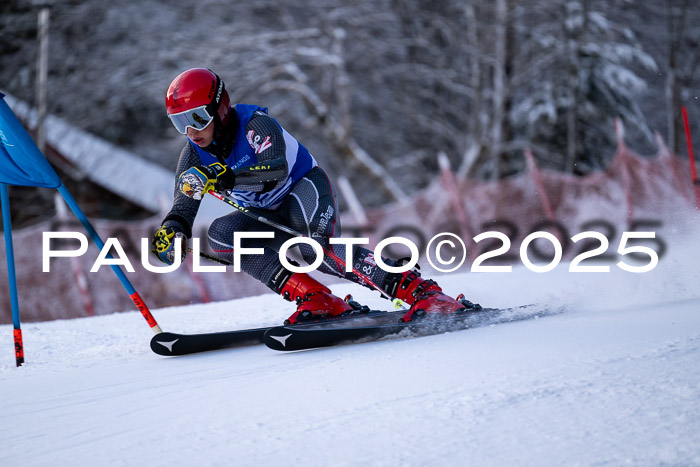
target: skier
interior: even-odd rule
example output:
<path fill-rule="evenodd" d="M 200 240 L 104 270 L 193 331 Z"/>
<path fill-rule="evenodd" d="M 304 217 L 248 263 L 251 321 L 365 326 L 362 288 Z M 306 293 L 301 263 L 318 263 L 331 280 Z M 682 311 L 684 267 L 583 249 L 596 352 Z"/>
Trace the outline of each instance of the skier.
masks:
<path fill-rule="evenodd" d="M 176 186 L 174 204 L 153 237 L 154 253 L 163 263 L 173 264 L 174 238 L 182 238 L 182 260 L 187 253 L 186 242 L 192 235 L 192 226 L 202 198 L 210 190 L 229 195 L 241 206 L 263 213 L 264 217 L 304 233 L 340 258 L 345 259 L 345 245 L 330 245 L 329 238 L 341 235 L 335 191 L 327 175 L 307 149 L 274 120 L 263 106 L 232 104 L 221 77 L 209 69 L 194 68 L 183 72 L 172 81 L 166 93 L 167 114 L 177 130 L 189 138 L 181 152 L 176 172 Z M 292 235 L 276 231 L 273 239 L 249 239 L 245 246 L 263 248 L 264 255 L 241 255 L 241 269 L 290 301 L 296 301 L 297 308 L 284 324 L 338 317 L 353 310 L 347 302 L 332 294 L 330 289 L 307 274 L 291 272 L 282 265 L 278 256 L 279 247 Z M 402 320 L 409 321 L 429 313 L 451 313 L 466 309 L 465 305 L 447 296 L 434 281 L 423 279 L 416 270 L 391 274 L 378 267 L 370 250 L 355 245 L 353 251 L 354 268 L 367 276 L 389 295 L 411 305 Z M 219 258 L 232 263 L 234 231 L 270 231 L 269 226 L 240 212 L 234 212 L 213 221 L 208 230 L 209 245 Z M 344 266 L 326 254 L 319 270 L 366 286 L 365 281 L 352 272 L 346 274 Z M 304 259 L 312 263 L 316 252 L 308 245 L 301 244 L 300 250 Z M 387 265 L 397 265 L 395 261 L 384 259 Z"/>

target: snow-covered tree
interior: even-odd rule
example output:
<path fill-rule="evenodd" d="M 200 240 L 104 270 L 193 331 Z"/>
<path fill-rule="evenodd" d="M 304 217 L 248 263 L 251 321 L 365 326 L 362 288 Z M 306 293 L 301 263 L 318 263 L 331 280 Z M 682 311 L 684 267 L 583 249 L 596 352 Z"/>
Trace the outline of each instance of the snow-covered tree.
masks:
<path fill-rule="evenodd" d="M 542 7 L 540 2 L 533 2 L 519 24 L 519 31 L 523 36 L 518 64 L 522 71 L 517 84 L 517 102 L 512 112 L 513 123 L 528 139 L 543 150 L 538 155 L 551 165 L 561 170 L 580 173 L 603 168 L 614 151 L 613 119 L 620 117 L 628 127 L 633 127 L 651 141 L 653 136 L 645 117 L 638 107 L 637 98 L 647 85 L 636 69 L 654 71 L 658 68 L 652 57 L 646 52 L 628 26 L 614 21 L 608 3 L 591 0 L 563 0 L 558 2 L 546 2 L 548 7 Z"/>
<path fill-rule="evenodd" d="M 496 0 L 488 3 L 475 0 L 334 0 L 246 1 L 200 0 L 195 9 L 172 0 L 105 2 L 97 0 L 75 0 L 52 4 L 48 93 L 50 112 L 156 162 L 173 168 L 182 141 L 164 116 L 163 97 L 168 84 L 180 71 L 193 66 L 210 66 L 224 77 L 234 100 L 264 105 L 335 174 L 347 174 L 365 203 L 378 204 L 402 197 L 434 180 L 438 167 L 435 154 L 444 151 L 461 177 L 500 179 L 524 168 L 521 151 L 529 145 L 542 164 L 578 174 L 604 167 L 614 151 L 613 118 L 623 118 L 632 146 L 653 147 L 652 130 L 663 131 L 677 152 L 682 142 L 678 106 L 685 102 L 694 117 L 691 99 L 700 94 L 698 32 L 700 6 L 689 0 L 642 2 L 627 0 Z M 0 89 L 34 103 L 36 53 L 36 6 L 27 0 L 9 0 L 0 4 Z"/>
<path fill-rule="evenodd" d="M 660 32 L 661 42 L 663 49 L 659 54 L 659 61 L 665 73 L 664 91 L 666 116 L 666 131 L 667 145 L 675 154 L 680 154 L 683 147 L 681 109 L 683 105 L 689 106 L 693 105 L 696 118 L 700 118 L 697 105 L 700 88 L 697 77 L 700 63 L 700 30 L 697 26 L 700 22 L 700 4 L 686 0 L 665 0 L 662 9 L 666 29 Z M 693 121 L 696 129 L 700 127 L 697 121 Z"/>

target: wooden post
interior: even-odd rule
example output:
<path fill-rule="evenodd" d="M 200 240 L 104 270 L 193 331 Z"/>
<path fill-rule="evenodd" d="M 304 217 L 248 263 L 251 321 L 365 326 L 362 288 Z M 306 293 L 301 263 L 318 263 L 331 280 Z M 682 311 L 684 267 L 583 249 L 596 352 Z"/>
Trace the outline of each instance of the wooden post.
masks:
<path fill-rule="evenodd" d="M 686 136 L 692 181 L 695 195 L 695 201 L 696 209 L 700 209 L 700 181 L 697 176 L 693 151 L 692 141 L 688 119 L 686 107 L 682 105 L 682 112 L 684 123 Z"/>
<path fill-rule="evenodd" d="M 530 173 L 535 183 L 540 201 L 544 210 L 547 220 L 551 221 L 554 220 L 553 210 L 552 210 L 550 201 L 545 190 L 545 188 L 540 176 L 539 170 L 536 164 L 536 162 L 530 148 L 526 148 L 525 153 L 526 163 Z"/>
<path fill-rule="evenodd" d="M 47 97 L 49 46 L 50 5 L 43 4 L 38 15 L 38 35 L 39 51 L 37 61 L 36 96 L 37 118 L 36 137 L 37 145 L 41 153 L 45 155 L 47 146 L 46 135 L 46 119 L 48 111 Z M 87 316 L 94 316 L 95 314 L 88 288 L 88 281 L 77 257 L 72 257 L 71 262 L 72 269 L 77 287 Z M 54 206 L 60 225 L 67 221 L 68 217 L 66 204 L 58 191 L 54 195 Z"/>
<path fill-rule="evenodd" d="M 617 153 L 616 155 L 619 159 L 621 179 L 625 195 L 627 210 L 627 223 L 629 226 L 633 222 L 634 216 L 634 209 L 631 190 L 632 190 L 628 164 L 627 150 L 624 141 L 624 128 L 621 119 L 615 119 L 615 128 L 617 140 Z"/>
<path fill-rule="evenodd" d="M 48 66 L 48 40 L 49 16 L 50 8 L 47 6 L 42 6 L 38 16 L 38 33 L 39 51 L 37 61 L 36 93 L 38 114 L 37 127 L 37 145 L 40 151 L 45 154 L 46 145 L 45 126 L 45 121 L 47 113 L 47 88 Z"/>
<path fill-rule="evenodd" d="M 471 238 L 471 231 L 468 219 L 455 177 L 451 167 L 450 162 L 446 154 L 442 151 L 438 153 L 438 161 L 441 172 L 441 177 L 443 182 L 443 186 L 448 195 L 451 205 L 457 221 L 461 236 Z M 475 256 L 476 252 L 469 252 L 472 260 Z"/>

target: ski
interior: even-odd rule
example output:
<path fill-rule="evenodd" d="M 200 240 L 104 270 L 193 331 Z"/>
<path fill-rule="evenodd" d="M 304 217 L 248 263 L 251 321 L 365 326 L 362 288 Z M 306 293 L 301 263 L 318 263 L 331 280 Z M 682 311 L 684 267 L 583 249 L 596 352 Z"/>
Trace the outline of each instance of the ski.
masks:
<path fill-rule="evenodd" d="M 166 356 L 177 356 L 208 351 L 262 344 L 264 333 L 271 327 L 265 327 L 261 328 L 209 333 L 191 334 L 183 334 L 167 332 L 163 332 L 153 336 L 150 343 L 151 350 L 159 355 Z"/>
<path fill-rule="evenodd" d="M 438 334 L 501 323 L 535 318 L 558 312 L 531 305 L 512 308 L 484 308 L 456 315 L 433 317 L 407 323 L 397 322 L 402 312 L 388 312 L 384 315 L 363 317 L 346 323 L 320 323 L 303 327 L 285 326 L 272 327 L 264 333 L 264 344 L 271 349 L 281 351 L 293 351 L 373 341 L 391 336 L 414 337 Z"/>
<path fill-rule="evenodd" d="M 204 352 L 263 344 L 274 350 L 287 351 L 300 350 L 371 341 L 393 336 L 413 337 L 436 334 L 514 321 L 536 318 L 559 312 L 532 305 L 510 308 L 486 308 L 461 314 L 404 323 L 398 322 L 406 310 L 388 311 L 364 309 L 348 316 L 327 321 L 320 321 L 284 326 L 273 326 L 250 329 L 194 334 L 184 334 L 168 332 L 159 333 L 151 338 L 150 347 L 154 353 L 164 356 L 178 356 Z"/>
<path fill-rule="evenodd" d="M 168 332 L 163 332 L 153 336 L 150 343 L 151 350 L 158 355 L 167 356 L 178 356 L 196 353 L 262 344 L 265 332 L 276 326 L 259 328 L 196 334 L 184 334 Z M 366 307 L 362 307 L 358 305 L 354 314 L 324 322 L 339 323 L 378 315 L 382 316 L 388 314 L 388 312 L 377 310 L 370 310 Z M 302 328 L 317 325 L 318 321 L 287 326 L 291 328 Z"/>

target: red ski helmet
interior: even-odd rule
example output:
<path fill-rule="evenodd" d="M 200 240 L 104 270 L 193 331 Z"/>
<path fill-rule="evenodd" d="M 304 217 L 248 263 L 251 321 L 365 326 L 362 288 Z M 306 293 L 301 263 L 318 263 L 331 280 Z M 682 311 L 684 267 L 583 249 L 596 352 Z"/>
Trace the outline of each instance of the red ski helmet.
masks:
<path fill-rule="evenodd" d="M 176 128 L 180 133 L 185 134 L 188 126 L 196 130 L 201 130 L 207 127 L 212 121 L 225 122 L 230 104 L 230 99 L 223 81 L 217 74 L 207 68 L 194 68 L 185 71 L 178 75 L 171 83 L 167 91 L 165 100 L 168 116 Z"/>

